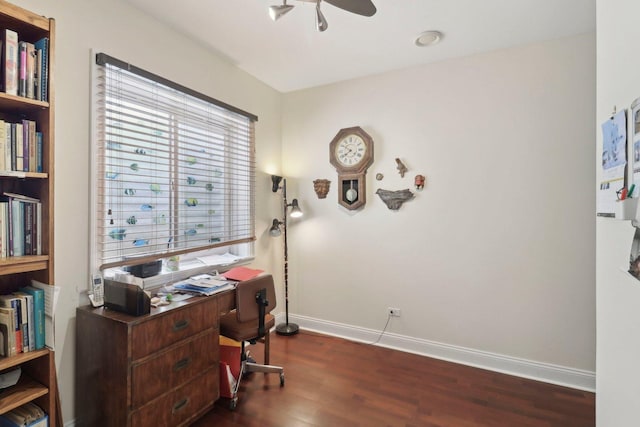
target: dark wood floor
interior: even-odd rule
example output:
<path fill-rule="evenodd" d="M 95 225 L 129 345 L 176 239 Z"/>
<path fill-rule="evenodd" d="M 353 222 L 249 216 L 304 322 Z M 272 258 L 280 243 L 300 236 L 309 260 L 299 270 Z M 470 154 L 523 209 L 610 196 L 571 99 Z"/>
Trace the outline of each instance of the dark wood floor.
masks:
<path fill-rule="evenodd" d="M 286 384 L 280 388 L 278 375 L 251 374 L 241 384 L 237 409 L 230 411 L 225 400 L 220 400 L 214 409 L 194 425 L 199 426 L 254 426 L 258 427 L 323 426 L 382 426 L 469 427 L 474 426 L 507 427 L 595 427 L 595 394 L 496 373 L 374 346 L 305 332 L 295 336 L 285 337 L 272 334 L 271 364 L 285 366 Z M 250 346 L 252 356 L 261 361 L 262 346 Z"/>

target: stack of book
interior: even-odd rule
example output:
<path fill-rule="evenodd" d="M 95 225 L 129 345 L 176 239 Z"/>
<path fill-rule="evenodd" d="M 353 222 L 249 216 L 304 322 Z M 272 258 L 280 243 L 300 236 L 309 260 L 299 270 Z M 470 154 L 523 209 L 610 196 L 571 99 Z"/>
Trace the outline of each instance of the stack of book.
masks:
<path fill-rule="evenodd" d="M 0 198 L 0 257 L 34 255 L 42 255 L 42 205 L 39 199 L 19 194 L 5 192 Z"/>
<path fill-rule="evenodd" d="M 43 172 L 43 134 L 36 130 L 38 124 L 34 121 L 25 119 L 17 123 L 6 122 L 0 118 L 0 172 L 5 171 L 34 172 Z"/>
<path fill-rule="evenodd" d="M 44 290 L 33 286 L 24 286 L 19 291 L 6 295 L 0 295 L 0 356 L 9 357 L 21 353 L 38 350 L 45 347 L 45 300 Z"/>
<path fill-rule="evenodd" d="M 0 49 L 2 53 L 2 63 L 0 69 L 1 76 L 0 83 L 4 92 L 10 95 L 20 96 L 42 101 L 48 101 L 48 69 L 49 39 L 45 37 L 33 42 L 20 40 L 18 32 L 9 29 L 1 29 Z"/>
<path fill-rule="evenodd" d="M 33 403 L 29 402 L 4 414 L 0 415 L 0 427 L 48 427 L 48 416 L 40 407 Z"/>

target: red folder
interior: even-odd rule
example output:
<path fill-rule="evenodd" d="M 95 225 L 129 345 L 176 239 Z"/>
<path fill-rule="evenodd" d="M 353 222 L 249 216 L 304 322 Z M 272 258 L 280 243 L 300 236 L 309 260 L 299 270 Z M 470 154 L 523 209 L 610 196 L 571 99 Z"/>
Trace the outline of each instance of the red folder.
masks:
<path fill-rule="evenodd" d="M 226 279 L 239 281 L 243 281 L 251 279 L 263 273 L 263 270 L 247 268 L 248 267 L 235 267 L 222 274 Z"/>

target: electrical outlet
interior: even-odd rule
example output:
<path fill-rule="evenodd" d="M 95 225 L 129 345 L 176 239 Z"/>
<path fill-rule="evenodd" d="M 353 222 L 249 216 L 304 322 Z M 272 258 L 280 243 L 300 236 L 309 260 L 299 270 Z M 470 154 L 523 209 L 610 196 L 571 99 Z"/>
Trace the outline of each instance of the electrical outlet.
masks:
<path fill-rule="evenodd" d="M 388 307 L 388 315 L 394 317 L 400 317 L 401 315 L 401 310 L 398 308 Z"/>

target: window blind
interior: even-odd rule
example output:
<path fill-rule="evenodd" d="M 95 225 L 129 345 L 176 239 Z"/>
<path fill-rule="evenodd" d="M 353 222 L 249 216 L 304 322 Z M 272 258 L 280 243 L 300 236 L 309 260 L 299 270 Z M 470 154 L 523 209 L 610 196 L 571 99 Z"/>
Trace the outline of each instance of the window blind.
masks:
<path fill-rule="evenodd" d="M 96 79 L 97 119 L 97 182 L 96 231 L 97 259 L 100 269 L 133 264 L 204 249 L 235 245 L 255 240 L 255 191 L 254 126 L 255 116 L 102 54 L 97 54 L 98 74 Z"/>

